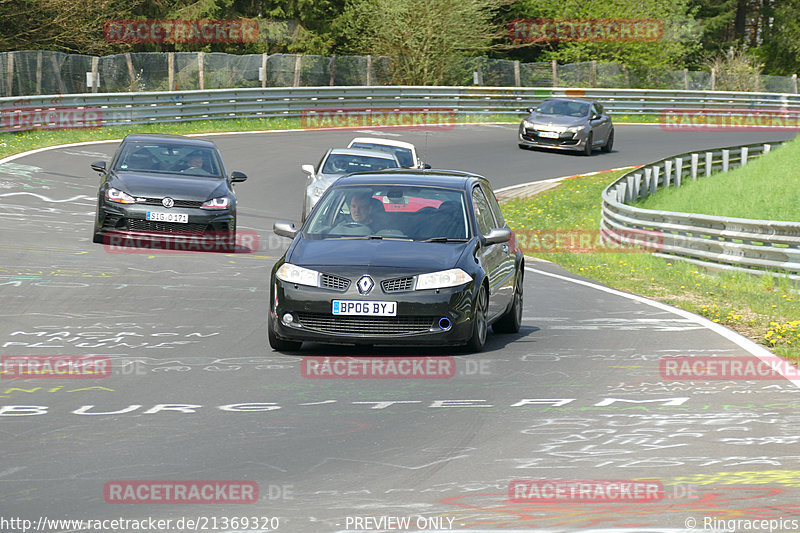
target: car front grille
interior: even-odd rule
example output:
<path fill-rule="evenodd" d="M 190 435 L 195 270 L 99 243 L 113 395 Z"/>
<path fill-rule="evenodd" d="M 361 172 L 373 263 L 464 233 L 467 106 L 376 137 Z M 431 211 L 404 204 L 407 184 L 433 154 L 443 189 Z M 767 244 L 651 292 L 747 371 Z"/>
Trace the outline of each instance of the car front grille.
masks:
<path fill-rule="evenodd" d="M 384 292 L 388 293 L 395 292 L 408 291 L 412 289 L 414 284 L 414 277 L 405 277 L 403 278 L 399 278 L 388 280 L 384 280 L 381 284 Z"/>
<path fill-rule="evenodd" d="M 300 324 L 306 329 L 327 333 L 375 336 L 400 336 L 427 332 L 433 327 L 433 318 L 421 316 L 375 317 L 351 316 L 337 316 L 319 313 L 304 313 L 297 313 Z"/>
<path fill-rule="evenodd" d="M 202 205 L 203 201 L 176 200 L 175 199 L 173 207 L 194 208 L 198 208 Z M 162 202 L 162 198 L 153 198 L 147 197 L 144 202 L 136 202 L 144 205 L 154 205 L 163 206 Z"/>
<path fill-rule="evenodd" d="M 188 224 L 164 222 L 150 221 L 142 219 L 127 219 L 128 223 L 128 229 L 132 231 L 137 231 L 154 232 L 176 234 L 202 234 L 206 228 L 206 224 Z"/>
<path fill-rule="evenodd" d="M 320 282 L 321 287 L 338 291 L 345 291 L 349 287 L 350 283 L 349 279 L 333 275 L 322 273 Z"/>

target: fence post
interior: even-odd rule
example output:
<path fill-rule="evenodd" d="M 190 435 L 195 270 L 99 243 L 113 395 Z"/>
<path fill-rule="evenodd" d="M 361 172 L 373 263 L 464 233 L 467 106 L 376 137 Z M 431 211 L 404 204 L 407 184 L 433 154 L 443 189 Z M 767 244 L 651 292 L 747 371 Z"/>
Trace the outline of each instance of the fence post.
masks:
<path fill-rule="evenodd" d="M 710 152 L 706 152 L 705 157 L 705 176 L 708 177 L 711 175 L 713 166 L 713 152 L 708 151 Z"/>
<path fill-rule="evenodd" d="M 168 52 L 168 79 L 169 91 L 175 90 L 174 79 L 175 70 L 174 63 L 174 52 Z"/>
<path fill-rule="evenodd" d="M 729 159 L 730 151 L 726 149 L 727 150 L 722 150 L 722 170 L 723 172 L 727 172 L 729 168 Z"/>
<path fill-rule="evenodd" d="M 514 71 L 515 86 L 520 88 L 521 84 L 520 68 L 520 64 L 519 60 L 515 60 L 513 65 Z"/>
<path fill-rule="evenodd" d="M 58 83 L 60 95 L 66 93 L 66 88 L 62 79 L 59 65 L 58 65 L 55 54 L 51 52 L 50 59 L 53 67 L 54 75 Z"/>
<path fill-rule="evenodd" d="M 41 94 L 42 64 L 42 51 L 37 51 L 36 72 L 36 94 L 39 95 Z"/>
<path fill-rule="evenodd" d="M 767 143 L 766 142 L 763 146 L 763 150 L 762 155 L 769 153 L 771 149 L 771 144 Z"/>
<path fill-rule="evenodd" d="M 293 86 L 298 88 L 300 85 L 300 77 L 301 69 L 302 55 L 298 53 L 296 56 L 294 73 Z"/>
<path fill-rule="evenodd" d="M 744 166 L 747 163 L 749 151 L 748 147 L 745 146 L 741 148 L 740 166 Z"/>
<path fill-rule="evenodd" d="M 367 68 L 366 77 L 366 85 L 369 86 L 371 85 L 371 76 L 372 62 L 371 55 L 367 55 L 366 64 L 366 70 Z"/>
<path fill-rule="evenodd" d="M 793 73 L 791 78 L 792 82 L 793 91 L 796 95 L 798 92 L 798 87 L 797 74 L 795 73 L 794 75 Z"/>
<path fill-rule="evenodd" d="M 590 82 L 592 87 L 595 88 L 597 87 L 597 63 L 596 59 L 591 61 L 590 76 Z"/>
<path fill-rule="evenodd" d="M 689 90 L 689 72 L 688 68 L 683 68 L 684 74 L 684 88 L 685 90 Z"/>
<path fill-rule="evenodd" d="M 652 166 L 653 177 L 651 181 L 651 185 L 650 194 L 653 194 L 657 192 L 658 186 L 660 167 L 658 166 Z"/>
<path fill-rule="evenodd" d="M 92 93 L 97 93 L 99 86 L 99 57 L 95 56 L 92 59 Z"/>
<path fill-rule="evenodd" d="M 132 64 L 132 60 L 130 54 L 131 53 L 125 53 L 125 58 L 129 75 L 130 83 L 130 92 L 136 92 L 136 85 L 134 69 Z"/>
<path fill-rule="evenodd" d="M 641 189 L 641 195 L 644 199 L 650 192 L 652 188 L 652 174 L 653 176 L 652 168 L 648 167 L 644 169 L 644 179 L 643 186 Z"/>
<path fill-rule="evenodd" d="M 696 181 L 697 177 L 698 168 L 699 160 L 699 153 L 691 153 L 691 176 L 692 180 Z"/>
<path fill-rule="evenodd" d="M 198 73 L 199 89 L 204 91 L 204 52 L 198 52 Z"/>
<path fill-rule="evenodd" d="M 558 68 L 556 60 L 552 60 L 551 64 L 552 74 L 552 87 L 558 87 Z"/>
<path fill-rule="evenodd" d="M 674 161 L 675 163 L 675 178 L 674 183 L 676 188 L 680 187 L 682 182 L 682 167 L 683 159 L 680 157 L 676 157 Z"/>
<path fill-rule="evenodd" d="M 331 58 L 330 67 L 330 76 L 329 85 L 334 87 L 335 83 L 335 74 L 336 56 L 334 53 Z"/>
<path fill-rule="evenodd" d="M 670 184 L 672 176 L 672 160 L 668 160 L 664 162 L 664 180 L 663 187 L 668 188 Z"/>
<path fill-rule="evenodd" d="M 14 56 L 15 52 L 11 51 L 12 52 L 8 52 L 7 75 L 7 96 L 13 96 L 13 78 Z"/>
<path fill-rule="evenodd" d="M 267 72 L 268 54 L 263 52 L 262 57 L 262 66 L 261 68 L 262 72 L 261 87 L 266 89 L 267 83 Z"/>
<path fill-rule="evenodd" d="M 711 90 L 714 91 L 716 86 L 716 69 L 712 67 L 711 70 Z"/>

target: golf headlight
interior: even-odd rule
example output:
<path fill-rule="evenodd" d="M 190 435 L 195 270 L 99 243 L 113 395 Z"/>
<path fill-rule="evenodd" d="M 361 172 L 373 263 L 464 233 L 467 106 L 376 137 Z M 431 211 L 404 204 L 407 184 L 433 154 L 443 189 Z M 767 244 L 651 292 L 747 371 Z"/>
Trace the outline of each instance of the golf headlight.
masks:
<path fill-rule="evenodd" d="M 415 290 L 435 289 L 458 286 L 472 281 L 472 277 L 461 269 L 457 268 L 448 270 L 418 275 L 416 281 Z"/>
<path fill-rule="evenodd" d="M 135 199 L 123 191 L 112 187 L 107 189 L 105 196 L 109 201 L 118 203 L 129 204 L 135 203 Z"/>
<path fill-rule="evenodd" d="M 225 209 L 230 207 L 230 199 L 227 197 L 219 197 L 204 202 L 201 206 L 201 208 L 206 209 Z"/>
<path fill-rule="evenodd" d="M 276 272 L 276 277 L 282 281 L 288 283 L 318 287 L 319 283 L 320 273 L 316 271 L 297 266 L 289 263 L 284 263 Z"/>

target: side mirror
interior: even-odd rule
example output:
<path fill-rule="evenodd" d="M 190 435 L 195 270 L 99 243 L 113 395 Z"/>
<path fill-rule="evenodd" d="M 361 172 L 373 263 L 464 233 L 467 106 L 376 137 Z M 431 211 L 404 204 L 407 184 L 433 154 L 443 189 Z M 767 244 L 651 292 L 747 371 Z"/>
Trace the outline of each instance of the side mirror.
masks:
<path fill-rule="evenodd" d="M 314 169 L 313 165 L 307 164 L 305 164 L 301 166 L 302 171 L 306 173 L 311 176 L 313 176 L 315 172 Z"/>
<path fill-rule="evenodd" d="M 597 114 L 593 114 L 591 118 L 591 120 L 597 120 L 603 117 L 600 116 L 602 115 Z"/>
<path fill-rule="evenodd" d="M 231 174 L 231 182 L 242 182 L 247 180 L 247 175 L 241 172 L 237 171 L 233 171 Z"/>
<path fill-rule="evenodd" d="M 299 230 L 290 222 L 276 221 L 273 226 L 273 232 L 278 235 L 292 239 L 298 234 Z"/>
<path fill-rule="evenodd" d="M 91 169 L 95 171 L 100 173 L 104 173 L 106 169 L 106 162 L 104 161 L 97 161 L 92 163 L 91 164 Z"/>
<path fill-rule="evenodd" d="M 425 169 L 430 169 L 432 168 L 430 164 L 426 163 L 425 163 L 423 167 Z"/>
<path fill-rule="evenodd" d="M 534 111 L 534 109 L 532 108 L 525 108 L 525 112 L 529 114 L 532 114 Z"/>
<path fill-rule="evenodd" d="M 510 229 L 506 228 L 494 228 L 487 234 L 483 236 L 483 239 L 486 244 L 497 244 L 507 242 L 510 240 L 512 233 Z"/>

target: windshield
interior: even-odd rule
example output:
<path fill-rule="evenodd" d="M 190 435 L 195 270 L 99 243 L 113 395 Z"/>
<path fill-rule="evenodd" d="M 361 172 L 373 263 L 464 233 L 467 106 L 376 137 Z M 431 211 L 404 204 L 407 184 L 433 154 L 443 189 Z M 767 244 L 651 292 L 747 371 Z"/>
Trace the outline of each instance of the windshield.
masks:
<path fill-rule="evenodd" d="M 384 158 L 359 155 L 341 154 L 330 154 L 323 166 L 322 173 L 327 174 L 346 174 L 358 172 L 373 171 L 389 168 L 397 167 L 397 165 L 393 160 Z"/>
<path fill-rule="evenodd" d="M 586 103 L 556 100 L 546 100 L 539 105 L 534 112 L 541 114 L 558 115 L 564 115 L 576 117 L 588 116 L 590 105 Z"/>
<path fill-rule="evenodd" d="M 463 191 L 436 187 L 412 186 L 394 186 L 376 185 L 372 186 L 335 186 L 328 191 L 313 212 L 304 229 L 307 237 L 321 239 L 355 237 L 373 237 L 402 239 L 419 241 L 434 240 L 465 240 L 470 238 L 470 226 Z"/>
<path fill-rule="evenodd" d="M 200 147 L 181 144 L 150 142 L 127 142 L 116 162 L 115 170 L 122 171 L 212 177 L 221 177 L 222 174 L 215 150 L 205 147 Z"/>
<path fill-rule="evenodd" d="M 361 142 L 353 142 L 350 147 L 355 148 L 376 150 L 394 154 L 397 158 L 401 166 L 406 167 L 414 167 L 414 160 L 412 150 L 407 148 L 373 143 Z"/>

